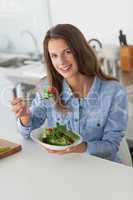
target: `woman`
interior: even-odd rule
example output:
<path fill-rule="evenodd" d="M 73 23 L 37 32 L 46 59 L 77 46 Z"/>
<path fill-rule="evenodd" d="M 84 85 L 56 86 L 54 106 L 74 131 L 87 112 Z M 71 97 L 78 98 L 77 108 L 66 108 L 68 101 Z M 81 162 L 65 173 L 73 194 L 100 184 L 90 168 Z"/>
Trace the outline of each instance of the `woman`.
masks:
<path fill-rule="evenodd" d="M 79 29 L 72 25 L 68 24 L 59 24 L 50 29 L 46 34 L 43 45 L 44 49 L 44 56 L 47 67 L 48 77 L 48 81 L 44 81 L 41 85 L 41 88 L 45 88 L 49 86 L 56 88 L 56 98 L 44 100 L 39 92 L 37 94 L 29 110 L 27 108 L 24 102 L 21 98 L 13 98 L 12 103 L 12 108 L 18 119 L 18 127 L 23 136 L 29 137 L 32 130 L 39 127 L 44 124 L 47 117 L 48 128 L 55 127 L 57 122 L 66 125 L 68 129 L 78 133 L 83 137 L 83 142 L 77 146 L 69 148 L 63 151 L 51 151 L 47 149 L 48 152 L 61 154 L 70 153 L 80 153 L 87 152 L 88 154 L 95 155 L 99 157 L 118 162 L 121 160 L 117 156 L 121 140 L 124 135 L 124 131 L 127 126 L 127 97 L 125 91 L 118 81 L 114 78 L 106 75 L 102 72 L 95 54 Z"/>

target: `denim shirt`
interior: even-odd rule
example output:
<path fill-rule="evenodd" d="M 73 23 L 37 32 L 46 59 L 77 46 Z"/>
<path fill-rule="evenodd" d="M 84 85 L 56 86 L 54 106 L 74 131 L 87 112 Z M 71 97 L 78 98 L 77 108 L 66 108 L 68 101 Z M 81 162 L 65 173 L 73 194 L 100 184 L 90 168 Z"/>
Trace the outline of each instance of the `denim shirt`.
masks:
<path fill-rule="evenodd" d="M 127 97 L 126 92 L 119 82 L 113 81 L 102 80 L 95 76 L 93 83 L 87 96 L 82 98 L 75 97 L 71 89 L 68 84 L 64 79 L 63 84 L 63 89 L 60 97 L 64 100 L 65 104 L 69 106 L 70 110 L 66 115 L 59 112 L 56 108 L 54 100 L 51 98 L 47 100 L 42 98 L 41 92 L 37 92 L 35 99 L 34 99 L 30 108 L 30 122 L 26 127 L 21 124 L 20 120 L 18 120 L 18 127 L 22 135 L 27 138 L 30 137 L 31 130 L 38 128 L 43 125 L 46 119 L 49 128 L 56 126 L 56 123 L 65 124 L 67 128 L 81 135 L 83 139 L 87 144 L 87 153 L 93 155 L 110 160 L 114 161 L 119 162 L 119 159 L 117 155 L 122 138 L 124 135 L 124 131 L 127 127 L 128 116 L 127 101 Z M 42 89 L 48 87 L 48 83 L 49 82 L 45 81 L 41 86 Z"/>

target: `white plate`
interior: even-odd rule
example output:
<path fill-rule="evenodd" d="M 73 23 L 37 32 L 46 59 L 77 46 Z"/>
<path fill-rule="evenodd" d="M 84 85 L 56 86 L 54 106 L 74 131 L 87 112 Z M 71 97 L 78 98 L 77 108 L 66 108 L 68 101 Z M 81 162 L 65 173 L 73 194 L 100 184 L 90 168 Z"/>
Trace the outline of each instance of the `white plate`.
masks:
<path fill-rule="evenodd" d="M 48 149 L 53 150 L 64 150 L 69 147 L 75 146 L 81 143 L 82 143 L 82 138 L 79 134 L 80 139 L 72 144 L 71 145 L 63 146 L 59 146 L 47 144 L 40 141 L 39 138 L 40 134 L 42 129 L 45 129 L 43 128 L 38 128 L 40 129 L 36 129 L 31 132 L 31 137 L 33 140 L 34 141 L 41 145 L 42 146 Z"/>

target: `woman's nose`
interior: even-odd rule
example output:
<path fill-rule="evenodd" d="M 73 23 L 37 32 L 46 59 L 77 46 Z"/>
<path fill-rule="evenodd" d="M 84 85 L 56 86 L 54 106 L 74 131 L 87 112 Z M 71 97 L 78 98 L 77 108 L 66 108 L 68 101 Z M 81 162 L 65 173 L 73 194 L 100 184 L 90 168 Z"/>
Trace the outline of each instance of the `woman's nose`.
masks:
<path fill-rule="evenodd" d="M 65 57 L 63 55 L 61 56 L 60 56 L 58 61 L 59 63 L 57 64 L 61 65 L 64 65 L 66 61 Z"/>

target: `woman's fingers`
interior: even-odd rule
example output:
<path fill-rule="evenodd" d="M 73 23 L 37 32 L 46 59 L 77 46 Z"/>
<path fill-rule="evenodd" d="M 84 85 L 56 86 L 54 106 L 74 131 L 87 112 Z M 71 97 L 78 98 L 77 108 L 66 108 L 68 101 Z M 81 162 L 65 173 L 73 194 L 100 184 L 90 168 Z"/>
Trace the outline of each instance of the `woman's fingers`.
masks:
<path fill-rule="evenodd" d="M 13 98 L 11 102 L 12 107 L 12 111 L 15 113 L 17 118 L 23 117 L 22 116 L 27 114 L 27 107 L 23 99 L 23 98 L 20 97 L 20 98 L 13 97 Z"/>
<path fill-rule="evenodd" d="M 24 107 L 22 103 L 21 102 L 17 104 L 13 106 L 12 107 L 12 111 L 16 113 L 17 112 L 22 108 Z"/>
<path fill-rule="evenodd" d="M 48 149 L 46 150 L 50 153 L 57 154 L 61 155 L 71 153 L 81 153 L 85 152 L 86 149 L 85 148 L 83 143 L 82 143 L 80 144 L 79 144 L 75 146 L 66 148 L 65 150 L 52 150 Z"/>
<path fill-rule="evenodd" d="M 16 117 L 19 118 L 23 115 L 23 108 L 22 108 L 16 113 Z"/>
<path fill-rule="evenodd" d="M 49 152 L 47 153 L 57 154 L 61 155 L 69 153 L 69 151 L 65 150 L 55 150 L 45 149 Z"/>
<path fill-rule="evenodd" d="M 11 101 L 11 104 L 12 106 L 17 104 L 25 100 L 22 99 L 24 98 L 18 97 L 20 98 L 13 97 Z"/>

